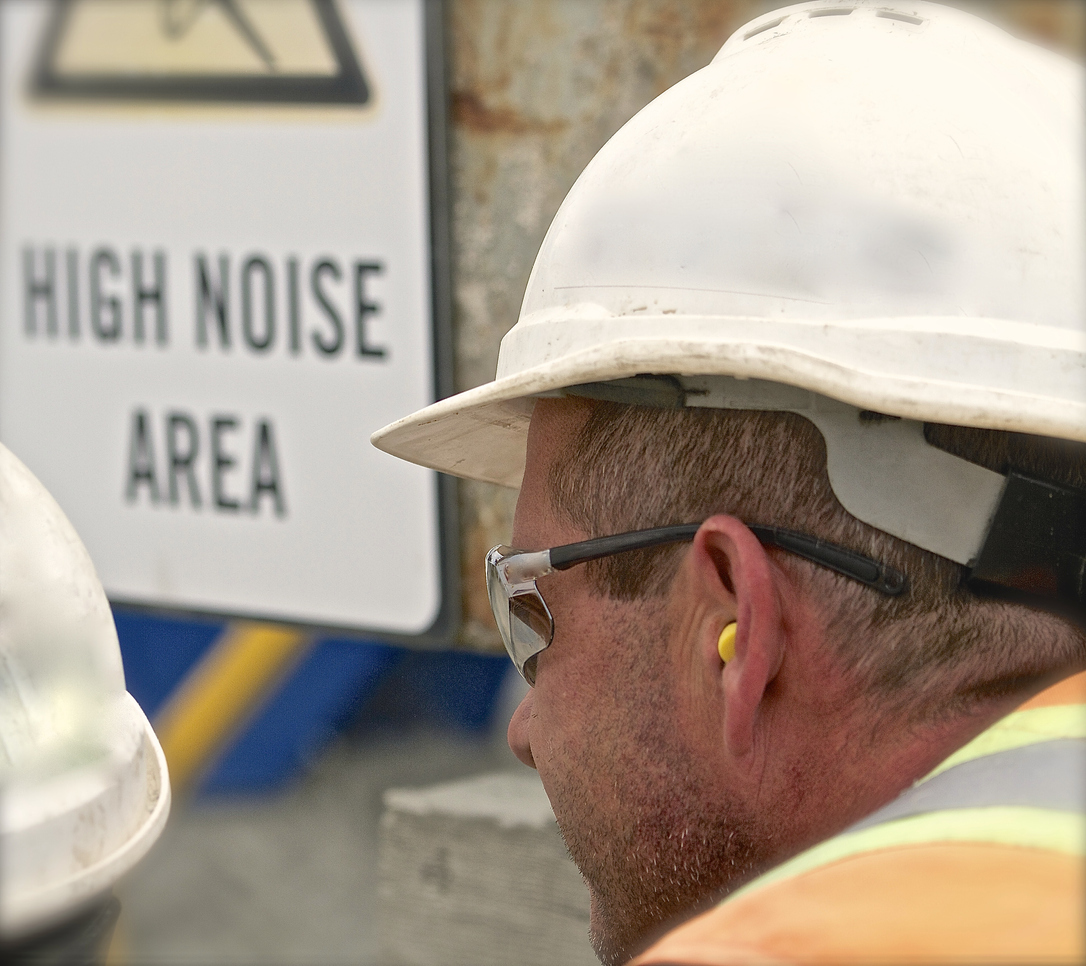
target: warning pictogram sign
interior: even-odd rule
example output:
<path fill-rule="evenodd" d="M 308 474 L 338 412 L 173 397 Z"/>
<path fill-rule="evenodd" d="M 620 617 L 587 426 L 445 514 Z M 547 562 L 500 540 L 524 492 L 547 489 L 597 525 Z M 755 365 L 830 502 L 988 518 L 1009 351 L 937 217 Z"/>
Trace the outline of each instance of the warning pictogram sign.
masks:
<path fill-rule="evenodd" d="M 334 0 L 57 0 L 30 87 L 37 97 L 153 101 L 367 104 L 372 90 Z"/>
<path fill-rule="evenodd" d="M 451 376 L 443 138 L 445 87 L 440 6 L 419 0 L 0 0 L 0 438 L 50 490 L 80 533 L 113 602 L 343 629 L 370 639 L 444 642 L 456 623 L 454 491 L 430 472 L 391 458 L 369 446 L 369 431 L 448 393 Z"/>

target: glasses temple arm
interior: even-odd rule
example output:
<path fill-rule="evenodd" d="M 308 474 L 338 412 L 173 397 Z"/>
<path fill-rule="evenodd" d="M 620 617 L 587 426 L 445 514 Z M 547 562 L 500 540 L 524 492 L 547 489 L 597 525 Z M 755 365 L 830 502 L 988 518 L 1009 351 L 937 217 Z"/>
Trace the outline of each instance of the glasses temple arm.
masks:
<path fill-rule="evenodd" d="M 907 588 L 907 578 L 902 572 L 863 555 L 812 536 L 780 527 L 760 525 L 747 525 L 763 545 L 776 547 L 820 565 L 890 596 L 899 596 Z M 578 564 L 624 552 L 693 539 L 700 528 L 700 523 L 662 527 L 592 539 L 550 549 L 550 566 L 555 570 L 564 570 Z"/>
<path fill-rule="evenodd" d="M 700 524 L 669 526 L 593 539 L 550 549 L 550 564 L 557 570 L 565 570 L 577 564 L 624 552 L 693 539 L 700 528 Z"/>
<path fill-rule="evenodd" d="M 748 526 L 763 545 L 776 547 L 820 565 L 890 596 L 898 596 L 904 592 L 907 586 L 907 578 L 901 571 L 858 553 L 809 535 L 779 527 L 756 525 Z"/>

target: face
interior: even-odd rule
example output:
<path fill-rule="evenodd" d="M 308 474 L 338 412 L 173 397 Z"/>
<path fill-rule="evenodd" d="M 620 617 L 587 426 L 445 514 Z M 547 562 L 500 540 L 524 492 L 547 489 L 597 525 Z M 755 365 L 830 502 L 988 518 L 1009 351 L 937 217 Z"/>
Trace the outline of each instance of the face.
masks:
<path fill-rule="evenodd" d="M 676 917 L 688 915 L 725 888 L 747 877 L 754 864 L 754 824 L 740 802 L 733 800 L 719 758 L 718 708 L 705 708 L 697 687 L 698 659 L 683 620 L 680 593 L 633 603 L 602 597 L 587 584 L 583 565 L 541 579 L 538 585 L 555 619 L 553 644 L 539 656 L 536 685 L 515 713 L 509 729 L 509 744 L 522 760 L 538 769 L 568 847 L 590 887 L 592 944 L 605 963 L 625 962 Z M 553 512 L 547 489 L 549 468 L 585 416 L 585 406 L 567 401 L 544 401 L 537 404 L 529 438 L 527 465 L 514 522 L 513 547 L 539 549 L 587 538 Z"/>

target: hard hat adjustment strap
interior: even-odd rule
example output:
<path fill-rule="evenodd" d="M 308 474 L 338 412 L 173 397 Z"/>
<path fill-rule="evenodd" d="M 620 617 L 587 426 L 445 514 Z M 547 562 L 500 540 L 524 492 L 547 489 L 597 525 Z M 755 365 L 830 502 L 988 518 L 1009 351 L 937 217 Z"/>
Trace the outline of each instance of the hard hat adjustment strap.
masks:
<path fill-rule="evenodd" d="M 910 543 L 966 566 L 976 558 L 1004 487 L 1004 476 L 927 444 L 922 421 L 891 417 L 877 418 L 857 407 L 799 387 L 757 379 L 739 379 L 726 375 L 678 376 L 651 374 L 607 382 L 567 387 L 554 393 L 657 408 L 705 408 L 793 412 L 814 423 L 825 441 L 829 481 L 838 500 L 853 517 Z"/>
<path fill-rule="evenodd" d="M 1086 607 L 1086 491 L 1031 478 L 1016 472 L 1010 472 L 981 549 L 964 583 L 976 592 L 1020 597 L 1047 607 L 1052 600 L 1081 610 L 1074 618 L 1082 622 L 1081 608 Z"/>

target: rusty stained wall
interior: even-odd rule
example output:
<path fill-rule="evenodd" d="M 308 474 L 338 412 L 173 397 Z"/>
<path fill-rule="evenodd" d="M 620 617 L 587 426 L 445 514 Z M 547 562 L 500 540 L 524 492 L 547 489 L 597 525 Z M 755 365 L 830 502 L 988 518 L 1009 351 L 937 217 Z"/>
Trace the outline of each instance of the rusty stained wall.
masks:
<path fill-rule="evenodd" d="M 751 18 L 784 4 L 770 0 L 449 0 L 447 20 L 451 106 L 450 131 L 455 362 L 458 392 L 493 379 L 500 339 L 515 322 L 534 257 L 552 217 L 578 174 L 611 134 L 646 103 L 685 76 L 707 64 L 729 35 Z M 501 649 L 485 593 L 482 564 L 489 546 L 509 540 L 516 491 L 491 485 L 459 481 L 463 617 L 459 644 L 482 649 Z M 1078 0 L 961 0 L 964 5 L 1072 53 L 1082 54 L 1085 4 Z"/>
<path fill-rule="evenodd" d="M 451 111 L 452 246 L 456 386 L 459 392 L 494 378 L 499 341 L 515 321 L 534 258 L 552 217 L 578 174 L 611 134 L 654 97 L 709 61 L 731 32 L 770 5 L 755 0 L 451 0 L 448 11 Z M 516 491 L 462 480 L 459 484 L 464 622 L 460 642 L 475 647 L 500 647 L 487 602 L 482 567 L 484 554 L 493 544 L 508 541 Z"/>

